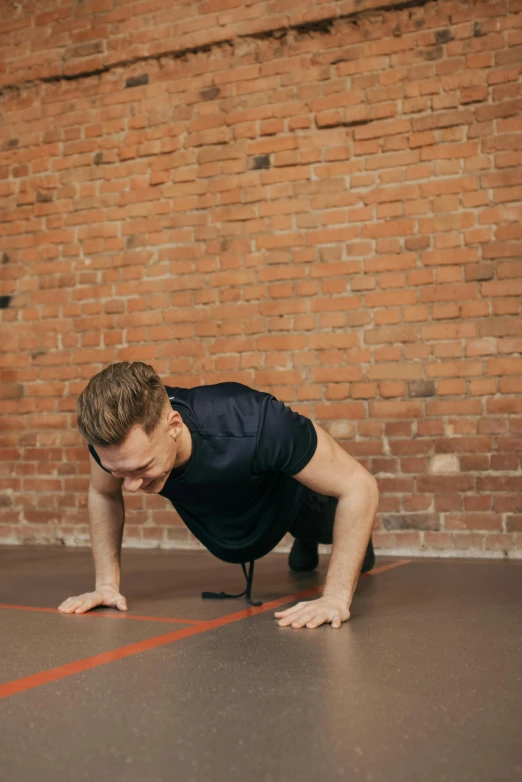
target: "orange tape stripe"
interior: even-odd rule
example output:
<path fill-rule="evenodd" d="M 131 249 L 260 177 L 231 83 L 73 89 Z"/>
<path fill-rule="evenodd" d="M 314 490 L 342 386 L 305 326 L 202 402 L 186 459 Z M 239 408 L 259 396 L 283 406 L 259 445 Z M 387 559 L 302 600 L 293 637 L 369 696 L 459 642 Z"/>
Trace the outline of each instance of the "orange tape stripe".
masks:
<path fill-rule="evenodd" d="M 81 672 L 177 641 L 259 614 L 301 598 L 308 597 L 323 590 L 321 585 L 308 590 L 283 597 L 266 603 L 259 607 L 252 607 L 215 619 L 201 622 L 197 625 L 158 636 L 107 652 L 77 661 L 0 685 L 0 698 L 7 697 Z M 409 563 L 412 560 L 404 560 L 374 569 L 370 574 L 363 574 L 360 578 L 373 574 L 377 574 Z"/>
<path fill-rule="evenodd" d="M 117 609 L 113 612 L 103 612 L 91 611 L 80 615 L 84 616 L 123 619 L 149 621 L 194 625 L 200 624 L 206 620 L 185 619 L 134 615 L 127 612 L 121 612 Z M 32 607 L 13 604 L 0 604 L 0 608 L 32 611 L 53 613 L 57 613 L 61 615 L 67 615 L 57 609 L 42 607 Z M 74 614 L 77 616 L 80 614 Z"/>

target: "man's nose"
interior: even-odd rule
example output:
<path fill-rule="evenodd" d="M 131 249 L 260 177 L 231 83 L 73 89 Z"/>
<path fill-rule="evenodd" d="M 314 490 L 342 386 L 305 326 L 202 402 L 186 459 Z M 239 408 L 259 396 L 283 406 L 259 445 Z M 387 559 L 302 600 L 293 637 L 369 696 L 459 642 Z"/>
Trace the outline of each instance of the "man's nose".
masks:
<path fill-rule="evenodd" d="M 124 487 L 126 491 L 134 492 L 138 490 L 141 486 L 143 482 L 143 479 L 132 479 L 126 478 L 124 481 Z"/>

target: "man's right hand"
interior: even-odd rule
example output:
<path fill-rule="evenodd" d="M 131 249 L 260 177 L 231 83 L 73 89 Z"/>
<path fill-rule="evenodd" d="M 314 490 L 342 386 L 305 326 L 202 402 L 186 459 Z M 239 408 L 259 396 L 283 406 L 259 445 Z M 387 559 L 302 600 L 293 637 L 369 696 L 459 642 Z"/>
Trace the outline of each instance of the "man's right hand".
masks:
<path fill-rule="evenodd" d="M 115 607 L 122 611 L 128 611 L 126 600 L 115 587 L 107 586 L 100 586 L 95 591 L 66 599 L 57 609 L 64 613 L 84 613 L 99 605 Z"/>

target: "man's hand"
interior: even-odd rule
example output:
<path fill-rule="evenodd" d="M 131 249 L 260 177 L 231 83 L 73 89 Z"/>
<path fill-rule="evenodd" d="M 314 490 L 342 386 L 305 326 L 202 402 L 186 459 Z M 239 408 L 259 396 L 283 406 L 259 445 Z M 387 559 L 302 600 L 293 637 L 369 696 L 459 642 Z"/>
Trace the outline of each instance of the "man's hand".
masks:
<path fill-rule="evenodd" d="M 126 600 L 115 587 L 107 586 L 101 586 L 94 591 L 66 599 L 59 607 L 58 610 L 64 613 L 84 613 L 99 605 L 106 606 L 114 606 L 121 611 L 128 611 Z"/>
<path fill-rule="evenodd" d="M 279 612 L 275 612 L 274 616 L 279 619 L 278 625 L 284 627 L 290 625 L 296 630 L 305 626 L 309 629 L 314 629 L 322 624 L 331 622 L 333 628 L 340 628 L 342 622 L 347 621 L 350 617 L 350 612 L 345 600 L 331 595 L 324 595 L 320 598 L 313 601 L 299 603 L 295 606 L 284 611 Z"/>

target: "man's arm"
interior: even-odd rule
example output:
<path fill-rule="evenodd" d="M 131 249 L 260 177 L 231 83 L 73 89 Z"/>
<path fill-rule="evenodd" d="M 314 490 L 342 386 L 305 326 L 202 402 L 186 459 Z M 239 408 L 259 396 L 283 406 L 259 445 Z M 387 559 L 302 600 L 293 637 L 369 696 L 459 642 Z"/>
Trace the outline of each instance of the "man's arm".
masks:
<path fill-rule="evenodd" d="M 121 487 L 123 481 L 102 470 L 102 469 L 90 455 L 91 471 L 91 479 L 88 495 L 88 509 L 91 543 L 95 568 L 95 591 L 68 598 L 59 606 L 59 610 L 65 613 L 83 613 L 98 605 L 114 606 L 121 610 L 127 610 L 126 600 L 120 592 L 121 547 L 125 517 L 124 502 Z"/>
<path fill-rule="evenodd" d="M 118 590 L 120 586 L 121 562 L 121 548 L 125 517 L 124 501 L 121 489 L 113 495 L 105 495 L 98 492 L 91 483 L 88 495 L 88 505 L 90 536 L 95 568 L 95 587 L 106 586 L 111 586 Z"/>
<path fill-rule="evenodd" d="M 379 493 L 377 483 L 370 473 L 351 456 L 322 428 L 314 424 L 318 438 L 316 452 L 306 467 L 294 477 L 310 488 L 322 494 L 337 497 L 338 501 L 334 524 L 332 552 L 325 585 L 322 597 L 315 601 L 300 603 L 292 608 L 275 614 L 281 626 L 304 627 L 313 628 L 330 621 L 335 629 L 350 617 L 349 609 L 357 583 L 374 522 L 379 500 Z"/>

